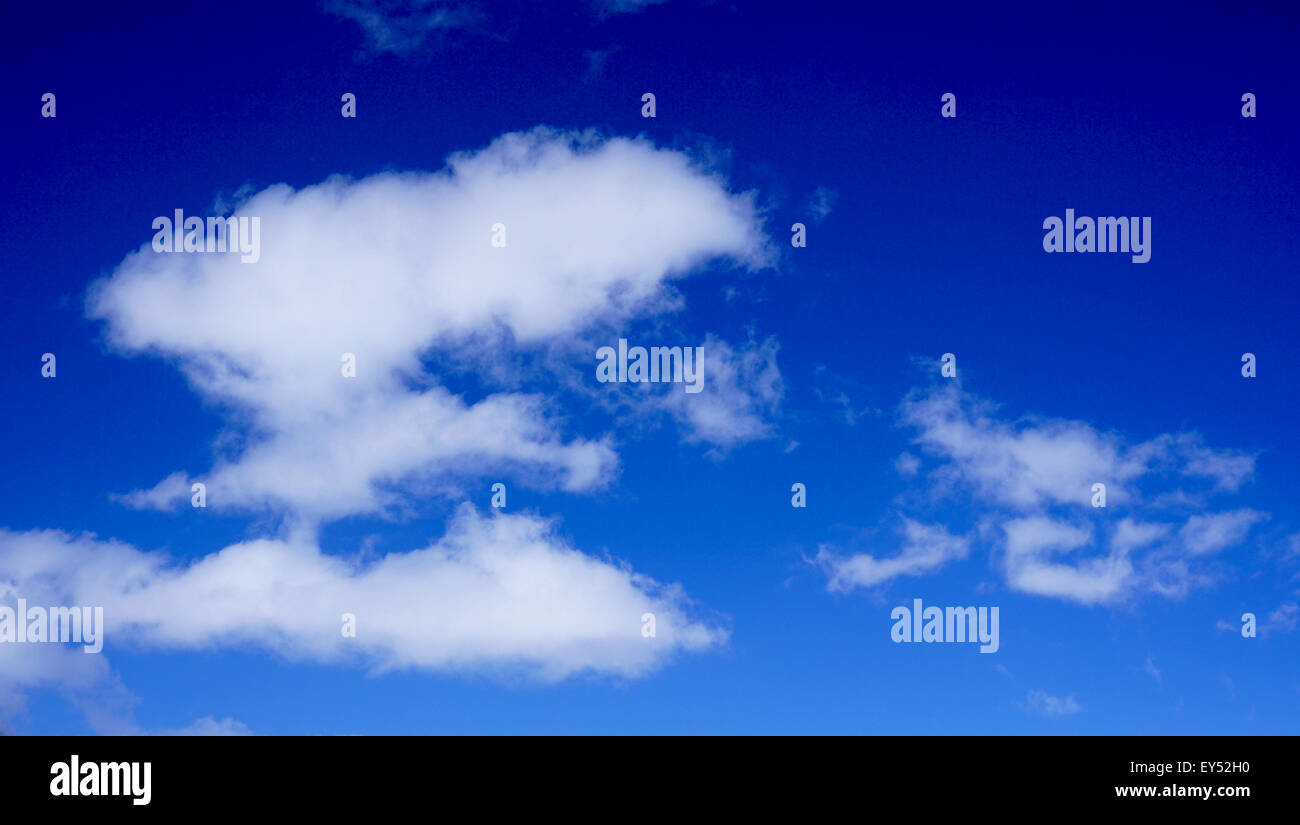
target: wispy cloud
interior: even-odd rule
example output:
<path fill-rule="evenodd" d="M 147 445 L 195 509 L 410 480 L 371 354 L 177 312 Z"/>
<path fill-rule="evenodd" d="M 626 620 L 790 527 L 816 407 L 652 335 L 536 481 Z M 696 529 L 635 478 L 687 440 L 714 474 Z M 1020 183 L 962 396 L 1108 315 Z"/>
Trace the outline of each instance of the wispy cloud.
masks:
<path fill-rule="evenodd" d="M 1261 634 L 1276 633 L 1289 633 L 1294 631 L 1300 622 L 1300 604 L 1293 602 L 1285 602 L 1274 610 L 1269 612 L 1259 629 Z"/>
<path fill-rule="evenodd" d="M 819 223 L 825 220 L 833 211 L 838 200 L 838 193 L 834 190 L 820 185 L 813 193 L 809 200 L 807 207 L 812 220 Z"/>
<path fill-rule="evenodd" d="M 1152 655 L 1148 654 L 1143 667 L 1144 672 L 1152 678 L 1158 685 L 1162 685 L 1162 674 L 1155 664 Z"/>
<path fill-rule="evenodd" d="M 1188 514 L 1180 522 L 1171 504 L 1144 504 L 1173 486 L 1201 483 L 1204 495 L 1223 496 L 1236 492 L 1252 473 L 1255 459 L 1248 452 L 1210 449 L 1193 433 L 1166 434 L 1136 444 L 1083 422 L 1038 417 L 1011 421 L 999 417 L 997 407 L 951 386 L 912 393 L 900 407 L 900 423 L 914 433 L 914 445 L 931 459 L 931 471 L 920 474 L 921 461 L 906 452 L 896 462 L 903 479 L 917 478 L 928 487 L 928 498 L 964 504 L 965 519 L 981 526 L 969 540 L 988 549 L 1011 589 L 1086 604 L 1110 604 L 1149 592 L 1173 598 L 1214 582 L 1213 557 L 1244 542 L 1253 526 L 1267 518 L 1268 514 L 1247 508 Z M 961 553 L 923 553 L 908 544 L 893 563 L 885 567 L 878 554 L 851 556 L 827 565 L 825 550 L 819 557 L 830 575 L 832 589 L 879 584 L 891 578 L 886 571 L 933 572 Z M 1093 509 L 1094 484 L 1105 484 L 1106 509 Z M 1096 512 L 1111 516 L 1098 522 Z M 863 571 L 855 577 L 844 571 Z"/>
<path fill-rule="evenodd" d="M 650 7 L 668 2 L 668 0 L 586 0 L 599 16 L 605 17 L 610 16 L 639 13 Z"/>
<path fill-rule="evenodd" d="M 405 55 L 435 43 L 447 31 L 466 27 L 484 20 L 483 14 L 475 4 L 437 0 L 326 0 L 324 7 L 326 11 L 358 23 L 365 35 L 367 52 Z"/>
<path fill-rule="evenodd" d="M 859 587 L 874 587 L 899 576 L 914 576 L 933 572 L 953 560 L 965 558 L 970 550 L 969 539 L 952 535 L 942 527 L 922 524 L 905 518 L 900 531 L 903 538 L 902 548 L 896 556 L 880 558 L 866 553 L 858 553 L 847 556 L 839 555 L 830 545 L 821 545 L 815 561 L 828 573 L 830 590 L 847 591 Z"/>

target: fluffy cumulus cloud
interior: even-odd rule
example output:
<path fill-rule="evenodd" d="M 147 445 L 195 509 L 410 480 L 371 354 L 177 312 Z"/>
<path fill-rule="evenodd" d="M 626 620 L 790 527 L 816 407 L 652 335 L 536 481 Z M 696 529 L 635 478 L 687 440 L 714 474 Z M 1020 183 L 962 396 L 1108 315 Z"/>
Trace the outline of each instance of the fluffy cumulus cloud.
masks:
<path fill-rule="evenodd" d="M 534 516 L 502 514 L 484 518 L 466 504 L 454 517 L 444 538 L 426 548 L 365 561 L 322 554 L 314 544 L 295 540 L 259 539 L 236 544 L 187 564 L 157 552 L 145 552 L 121 543 L 51 531 L 0 534 L 0 579 L 17 582 L 29 604 L 103 606 L 107 648 L 194 649 L 255 646 L 289 659 L 361 665 L 376 670 L 513 668 L 544 679 L 558 679 L 583 670 L 636 677 L 676 651 L 698 651 L 725 640 L 725 630 L 687 618 L 689 605 L 680 588 L 661 585 L 613 561 L 592 558 L 565 545 L 548 522 Z M 655 615 L 655 636 L 643 636 L 643 615 Z"/>
<path fill-rule="evenodd" d="M 987 548 L 1010 589 L 1085 604 L 1116 603 L 1148 592 L 1175 598 L 1216 580 L 1215 558 L 1242 545 L 1267 514 L 1245 507 L 1213 510 L 1210 501 L 1238 492 L 1254 471 L 1254 456 L 1238 451 L 1213 449 L 1192 433 L 1165 434 L 1136 443 L 1083 422 L 1046 418 L 1004 419 L 995 406 L 950 385 L 911 395 L 900 407 L 900 420 L 927 461 L 905 452 L 909 473 L 927 485 L 927 494 L 949 507 L 958 502 L 976 525 L 966 537 L 953 537 L 944 526 L 923 527 L 907 518 L 902 552 L 893 557 L 864 553 L 841 555 L 824 546 L 817 559 L 828 572 L 830 589 L 877 586 L 899 576 L 930 572 L 967 555 L 965 540 Z M 1097 483 L 1105 484 L 1106 510 L 1092 507 Z"/>
<path fill-rule="evenodd" d="M 210 507 L 288 508 L 304 517 L 327 518 L 382 510 L 394 503 L 395 487 L 434 483 L 469 468 L 484 472 L 508 469 L 573 492 L 598 488 L 616 471 L 617 457 L 604 438 L 564 438 L 543 396 L 499 392 L 468 400 L 439 386 L 436 364 L 489 340 L 502 349 L 538 348 L 596 325 L 616 325 L 670 306 L 669 283 L 711 258 L 726 257 L 746 266 L 762 266 L 768 252 L 751 196 L 733 193 L 681 153 L 657 149 L 647 142 L 538 131 L 504 136 L 480 152 L 455 155 L 439 174 L 385 174 L 356 181 L 338 178 L 297 191 L 281 184 L 252 195 L 237 213 L 261 218 L 262 257 L 248 265 L 236 255 L 157 254 L 146 244 L 92 291 L 90 313 L 106 322 L 111 343 L 125 351 L 158 353 L 175 359 L 199 392 L 229 409 L 246 430 L 241 451 L 203 473 Z M 710 342 L 704 392 L 672 395 L 668 403 L 697 439 L 728 445 L 766 433 L 757 414 L 776 400 L 780 379 L 769 351 L 739 355 L 721 341 Z M 191 473 L 180 472 L 125 499 L 138 506 L 169 506 L 188 498 Z M 355 378 L 342 378 L 343 357 L 355 357 Z M 505 247 L 491 244 L 496 224 L 504 226 Z"/>
<path fill-rule="evenodd" d="M 555 352 L 593 368 L 591 339 L 639 321 L 658 326 L 684 303 L 672 283 L 713 260 L 751 269 L 766 266 L 771 256 L 752 194 L 731 192 L 723 179 L 680 152 L 659 149 L 648 141 L 541 130 L 504 135 L 480 151 L 452 155 L 441 171 L 327 180 L 298 190 L 281 184 L 248 195 L 233 212 L 260 221 L 260 257 L 245 264 L 238 254 L 157 254 L 147 242 L 89 290 L 87 308 L 117 353 L 166 359 L 226 418 L 212 467 L 161 468 L 155 485 L 115 496 L 129 507 L 188 507 L 192 481 L 203 481 L 209 508 L 273 515 L 284 529 L 188 560 L 58 530 L 0 533 L 0 595 L 6 603 L 103 606 L 108 650 L 256 648 L 284 658 L 368 668 L 521 673 L 545 681 L 585 672 L 634 678 L 681 654 L 724 643 L 728 632 L 716 621 L 700 618 L 679 585 L 660 584 L 611 558 L 590 556 L 568 545 L 552 520 L 526 514 L 483 514 L 462 505 L 435 544 L 374 559 L 325 554 L 315 540 L 322 525 L 345 516 L 406 516 L 431 493 L 456 497 L 459 484 L 485 475 L 576 493 L 598 490 L 617 475 L 612 434 L 565 432 L 574 405 L 600 406 L 597 389 L 556 382 Z M 703 391 L 686 395 L 680 385 L 661 386 L 638 402 L 637 413 L 675 420 L 685 441 L 723 448 L 766 435 L 782 389 L 773 340 L 733 346 L 708 336 Z M 62 646 L 2 645 L 0 716 L 20 712 L 25 691 L 53 686 L 71 692 L 103 731 L 134 732 L 125 715 L 96 709 L 132 702 L 103 657 Z M 186 732 L 246 733 L 237 721 L 200 719 Z M 355 616 L 355 637 L 343 634 L 343 614 Z M 654 635 L 642 633 L 653 613 Z"/>

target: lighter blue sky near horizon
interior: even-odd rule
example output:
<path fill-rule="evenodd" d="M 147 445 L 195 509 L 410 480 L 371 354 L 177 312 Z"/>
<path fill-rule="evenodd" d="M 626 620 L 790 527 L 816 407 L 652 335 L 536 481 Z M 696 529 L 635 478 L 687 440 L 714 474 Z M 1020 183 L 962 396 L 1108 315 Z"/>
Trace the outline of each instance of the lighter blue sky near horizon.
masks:
<path fill-rule="evenodd" d="M 6 232 L 0 374 L 0 601 L 105 606 L 105 651 L 0 642 L 0 729 L 18 733 L 250 732 L 260 734 L 539 733 L 1300 734 L 1300 460 L 1297 303 L 1296 13 L 1240 6 L 1228 20 L 1185 9 L 1174 19 L 1120 5 L 1064 20 L 1062 11 L 851 10 L 845 5 L 696 2 L 428 3 L 412 15 L 357 2 L 77 11 L 27 4 L 0 10 Z M 705 390 L 597 383 L 595 349 L 617 342 L 705 347 Z M 155 216 L 230 214 L 261 215 L 261 261 L 151 251 Z M 891 642 L 891 609 L 919 598 L 928 606 L 998 606 L 1000 647 Z M 1043 220 L 1069 209 L 1088 216 L 1150 216 L 1151 256 L 1045 253 Z M 340 352 L 358 354 L 358 379 L 339 375 Z M 189 504 L 193 480 L 209 483 L 207 508 Z M 941 354 L 956 354 L 958 378 L 940 377 Z M 498 218 L 510 233 L 505 250 L 488 242 Z M 507 484 L 507 507 L 490 507 L 492 483 Z M 1107 507 L 1091 507 L 1092 483 L 1107 483 Z M 357 615 L 356 638 L 340 635 L 342 611 Z M 57 94 L 57 117 L 40 117 L 43 93 Z M 357 118 L 340 116 L 342 93 L 356 94 Z M 807 247 L 791 247 L 792 223 L 806 224 Z M 1243 93 L 1257 96 L 1258 117 L 1241 117 Z M 57 377 L 41 377 L 44 352 L 57 354 Z M 940 117 L 945 92 L 956 94 L 957 118 Z M 791 507 L 793 483 L 807 485 L 807 507 Z M 1242 353 L 1257 356 L 1257 377 L 1241 376 Z M 1258 636 L 1242 638 L 1244 612 L 1257 615 Z M 657 614 L 657 636 L 641 635 L 645 611 Z M 656 94 L 656 117 L 642 118 L 643 93 Z"/>

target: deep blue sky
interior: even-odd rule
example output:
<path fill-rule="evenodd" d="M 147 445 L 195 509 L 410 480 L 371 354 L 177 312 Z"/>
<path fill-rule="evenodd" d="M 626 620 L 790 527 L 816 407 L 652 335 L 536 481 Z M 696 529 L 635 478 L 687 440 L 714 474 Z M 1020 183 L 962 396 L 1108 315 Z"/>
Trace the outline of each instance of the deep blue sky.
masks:
<path fill-rule="evenodd" d="M 1251 610 L 1261 617 L 1296 597 L 1298 560 L 1285 560 L 1300 472 L 1296 264 L 1300 235 L 1296 12 L 1239 4 L 1229 13 L 1116 6 L 865 10 L 859 5 L 670 2 L 606 17 L 581 2 L 484 6 L 484 20 L 402 54 L 366 54 L 361 27 L 311 4 L 237 3 L 100 8 L 26 4 L 0 11 L 5 220 L 0 376 L 0 527 L 84 531 L 196 559 L 262 529 L 247 514 L 135 512 L 108 495 L 149 486 L 177 467 L 207 467 L 222 419 L 165 359 L 116 354 L 85 310 L 86 287 L 151 237 L 150 220 L 178 208 L 197 215 L 244 185 L 313 185 L 331 175 L 439 169 L 447 155 L 538 124 L 652 138 L 658 145 L 713 155 L 734 190 L 756 189 L 779 255 L 774 268 L 750 275 L 720 264 L 680 284 L 687 307 L 675 321 L 690 337 L 776 336 L 785 394 L 770 437 L 716 456 L 664 426 L 620 435 L 621 475 L 609 490 L 584 496 L 511 487 L 511 507 L 557 516 L 575 547 L 612 554 L 658 580 L 676 582 L 733 633 L 721 650 L 681 656 L 646 678 L 575 677 L 555 686 L 462 673 L 369 675 L 360 669 L 288 662 L 260 651 L 105 650 L 144 729 L 178 729 L 197 717 L 235 718 L 257 733 L 1300 733 L 1300 645 L 1293 630 L 1250 639 L 1215 627 Z M 906 488 L 893 463 L 912 437 L 896 414 L 907 392 L 931 385 L 940 353 L 957 352 L 965 390 L 1000 404 L 1009 421 L 1027 415 L 1078 420 L 1131 442 L 1193 430 L 1210 446 L 1258 454 L 1254 475 L 1224 505 L 1270 514 L 1219 560 L 1213 582 L 1177 599 L 1145 595 L 1119 606 L 1083 606 L 1008 589 L 984 548 L 934 574 L 849 593 L 828 593 L 825 573 L 805 561 L 824 542 L 871 552 L 872 537 L 890 536 Z M 892 645 L 888 610 L 917 596 L 937 605 L 1000 604 L 1001 651 L 983 656 L 967 645 Z M 1045 255 L 1041 221 L 1070 207 L 1080 214 L 1153 216 L 1153 259 L 1138 266 L 1122 255 Z M 325 528 L 324 549 L 341 552 L 378 533 L 380 552 L 406 551 L 438 535 L 454 502 L 432 501 L 405 522 L 347 518 Z M 58 689 L 37 690 L 11 727 L 25 733 L 88 733 L 88 722 Z M 982 513 L 963 499 L 932 502 L 926 516 L 965 531 Z M 1077 699 L 1081 711 L 1052 717 L 1026 706 L 1031 691 Z M 806 205 L 819 186 L 838 195 L 830 216 L 814 223 Z M 791 222 L 808 222 L 808 248 L 789 247 Z M 40 378 L 39 356 L 58 353 L 59 378 Z M 808 484 L 809 508 L 789 507 L 792 482 Z M 358 95 L 358 119 L 338 116 L 343 91 Z M 941 93 L 957 94 L 958 118 L 939 118 Z M 38 116 L 43 92 L 58 94 L 57 119 Z M 1258 355 L 1259 377 L 1240 377 L 1241 353 Z M 1259 117 L 1240 117 L 1242 93 L 1257 95 Z M 657 118 L 639 116 L 644 91 L 657 94 Z M 847 421 L 839 394 L 861 413 Z M 595 71 L 590 52 L 609 52 Z"/>

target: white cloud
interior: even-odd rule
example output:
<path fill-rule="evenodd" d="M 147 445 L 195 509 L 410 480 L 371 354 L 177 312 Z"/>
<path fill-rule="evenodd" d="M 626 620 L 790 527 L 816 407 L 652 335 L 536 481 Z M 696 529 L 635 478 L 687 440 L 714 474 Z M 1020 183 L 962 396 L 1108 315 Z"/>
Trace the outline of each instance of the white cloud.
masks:
<path fill-rule="evenodd" d="M 1289 633 L 1295 630 L 1300 623 L 1300 605 L 1295 602 L 1286 602 L 1268 614 L 1265 620 L 1260 626 L 1260 632 L 1264 634 L 1276 632 Z"/>
<path fill-rule="evenodd" d="M 452 31 L 469 30 L 482 34 L 500 36 L 500 31 L 516 27 L 517 21 L 511 17 L 492 19 L 476 0 L 325 0 L 324 9 L 330 13 L 358 24 L 365 36 L 364 54 L 371 55 L 389 53 L 401 56 L 412 55 L 428 45 L 436 45 Z M 668 0 L 586 0 L 592 12 L 599 18 L 638 13 Z"/>
<path fill-rule="evenodd" d="M 1193 437 L 1185 434 L 1177 438 L 1177 444 L 1186 458 L 1185 472 L 1189 475 L 1212 479 L 1218 489 L 1234 492 L 1254 473 L 1254 456 L 1246 454 L 1215 451 L 1204 447 Z"/>
<path fill-rule="evenodd" d="M 609 16 L 638 13 L 650 7 L 667 2 L 667 0 L 588 0 L 596 10 L 599 16 Z"/>
<path fill-rule="evenodd" d="M 1104 479 L 1113 490 L 1142 473 L 1142 463 L 1124 455 L 1114 438 L 1102 435 L 1081 422 L 1047 421 L 1018 428 L 992 418 L 993 406 L 968 402 L 958 391 L 938 391 L 907 400 L 902 407 L 903 423 L 919 431 L 915 443 L 949 462 L 941 471 L 945 479 L 972 488 L 980 497 L 997 504 L 1022 509 L 1050 503 L 1086 503 L 1091 495 L 1090 488 L 1093 482 Z"/>
<path fill-rule="evenodd" d="M 244 723 L 231 718 L 225 718 L 218 720 L 211 717 L 203 717 L 182 728 L 170 730 L 161 731 L 154 735 L 177 736 L 248 736 L 252 733 Z"/>
<path fill-rule="evenodd" d="M 21 714 L 26 706 L 26 696 L 33 691 L 54 688 L 71 693 L 89 693 L 113 678 L 107 662 L 102 656 L 85 654 L 81 646 L 5 643 L 0 645 L 0 724 Z M 0 579 L 0 594 L 4 594 L 11 584 Z M 0 598 L 0 602 L 13 607 L 14 598 Z"/>
<path fill-rule="evenodd" d="M 401 55 L 412 52 L 449 30 L 466 27 L 481 19 L 482 15 L 472 3 L 455 3 L 442 0 L 327 0 L 324 7 L 327 11 L 360 24 L 366 38 L 366 48 L 373 53 L 391 53 Z"/>
<path fill-rule="evenodd" d="M 1265 514 L 1249 509 L 1241 509 L 1233 511 L 1191 516 L 1180 531 L 1180 539 L 1189 552 L 1195 555 L 1203 555 L 1216 553 L 1223 549 L 1241 542 L 1254 524 L 1265 518 Z"/>
<path fill-rule="evenodd" d="M 829 577 L 828 590 L 847 591 L 859 587 L 870 587 L 881 584 L 901 575 L 919 575 L 932 572 L 953 560 L 965 558 L 969 552 L 969 541 L 964 537 L 954 536 L 941 527 L 922 524 L 905 518 L 901 530 L 904 542 L 898 555 L 883 559 L 867 554 L 854 554 L 846 557 L 836 554 L 834 550 L 825 545 L 821 546 L 815 561 L 826 570 Z"/>
<path fill-rule="evenodd" d="M 657 149 L 645 141 L 538 130 L 501 137 L 480 152 L 453 155 L 441 174 L 383 174 L 357 181 L 337 178 L 297 191 L 280 184 L 250 196 L 237 213 L 262 218 L 262 255 L 255 265 L 223 254 L 158 254 L 146 244 L 92 290 L 88 311 L 106 322 L 111 343 L 124 351 L 154 353 L 175 359 L 197 390 L 229 412 L 239 447 L 209 470 L 180 472 L 124 499 L 138 506 L 165 506 L 188 498 L 190 480 L 206 483 L 210 508 L 288 509 L 308 521 L 384 511 L 401 503 L 403 490 L 421 491 L 459 475 L 511 471 L 529 483 L 577 491 L 599 488 L 616 472 L 617 458 L 607 439 L 564 439 L 550 398 L 501 392 L 469 400 L 444 388 L 431 370 L 486 346 L 515 352 L 573 339 L 586 329 L 617 324 L 674 305 L 668 284 L 709 259 L 725 256 L 745 266 L 762 266 L 769 254 L 751 195 L 736 195 L 682 153 Z M 767 434 L 761 414 L 781 392 L 773 342 L 739 352 L 710 339 L 706 392 L 664 402 L 698 439 L 728 444 Z M 505 224 L 507 247 L 492 247 L 491 226 Z M 343 353 L 356 357 L 356 378 L 341 377 Z"/>
<path fill-rule="evenodd" d="M 895 461 L 894 466 L 896 470 L 901 476 L 908 477 L 916 476 L 920 468 L 920 460 L 915 456 L 908 452 L 904 452 L 899 455 Z"/>
<path fill-rule="evenodd" d="M 1162 673 L 1155 664 L 1152 655 L 1148 654 L 1143 667 L 1144 672 L 1155 680 L 1158 685 L 1162 685 Z"/>
<path fill-rule="evenodd" d="M 1124 517 L 1117 524 L 1111 538 L 1110 547 L 1116 552 L 1124 554 L 1149 546 L 1164 539 L 1170 534 L 1172 528 L 1170 524 L 1138 522 L 1130 517 Z"/>
<path fill-rule="evenodd" d="M 226 420 L 213 466 L 173 471 L 154 486 L 117 497 L 135 507 L 186 506 L 195 480 L 205 483 L 208 507 L 273 514 L 286 520 L 281 538 L 254 538 L 184 562 L 119 543 L 54 531 L 0 532 L 0 595 L 37 603 L 103 606 L 108 650 L 262 649 L 286 659 L 370 668 L 517 674 L 546 681 L 586 672 L 629 679 L 650 672 L 680 653 L 706 650 L 726 642 L 726 629 L 695 617 L 680 585 L 661 585 L 621 563 L 572 550 L 546 519 L 513 513 L 484 516 L 462 504 L 440 540 L 420 550 L 345 558 L 324 554 L 316 542 L 321 524 L 346 516 L 407 514 L 427 495 L 460 497 L 462 486 L 485 475 L 546 489 L 587 492 L 607 484 L 619 469 L 611 433 L 578 438 L 565 432 L 575 400 L 595 405 L 596 387 L 574 389 L 552 379 L 579 368 L 551 361 L 574 356 L 594 384 L 589 338 L 682 307 L 673 281 L 718 258 L 752 269 L 765 266 L 771 255 L 751 193 L 732 194 L 725 181 L 680 152 L 657 149 L 648 141 L 538 130 L 502 136 L 481 151 L 452 155 L 443 171 L 329 180 L 297 191 L 282 183 L 245 196 L 234 211 L 261 220 L 261 255 L 255 264 L 225 253 L 156 253 L 146 244 L 91 288 L 86 307 L 118 352 L 167 358 Z M 735 347 L 709 336 L 704 392 L 639 406 L 677 421 L 685 439 L 724 447 L 771 434 L 767 419 L 782 395 L 774 339 Z M 99 731 L 140 732 L 129 720 L 132 700 L 101 656 L 57 646 L 0 646 L 0 715 L 13 715 L 29 690 L 56 687 L 68 694 Z M 179 733 L 245 733 L 240 722 L 204 718 Z M 356 638 L 341 634 L 344 613 L 356 616 Z M 506 227 L 506 247 L 492 245 L 494 223 Z M 344 353 L 355 356 L 356 378 L 341 372 Z M 646 613 L 654 614 L 655 636 L 641 635 Z"/>
<path fill-rule="evenodd" d="M 1166 434 L 1135 444 L 1082 422 L 1030 417 L 1013 422 L 998 418 L 995 405 L 979 401 L 951 385 L 910 396 L 901 406 L 901 423 L 917 432 L 913 442 L 939 462 L 927 477 L 932 497 L 963 502 L 980 527 L 975 536 L 985 540 L 1013 590 L 1091 605 L 1114 604 L 1148 592 L 1175 599 L 1216 580 L 1203 559 L 1244 540 L 1252 527 L 1268 515 L 1248 508 L 1188 515 L 1183 525 L 1169 521 L 1169 508 L 1178 504 L 1163 493 L 1155 495 L 1159 520 L 1119 514 L 1142 506 L 1152 486 L 1207 481 L 1211 489 L 1196 497 L 1197 509 L 1206 510 L 1208 496 L 1232 493 L 1249 479 L 1255 459 L 1246 453 L 1208 449 L 1194 433 Z M 908 566 L 906 553 L 890 567 L 870 556 L 861 557 L 861 576 L 867 581 L 886 578 L 896 569 L 930 572 L 940 565 Z M 906 452 L 894 465 L 905 479 L 917 473 L 921 463 Z M 1093 484 L 1106 484 L 1106 510 L 1092 507 Z M 849 580 L 839 566 L 829 566 L 832 582 Z"/>
<path fill-rule="evenodd" d="M 1014 588 L 1029 593 L 1066 599 L 1088 604 L 1110 601 L 1122 591 L 1132 574 L 1132 566 L 1123 552 L 1114 551 L 1107 556 L 1089 558 L 1072 564 L 1051 560 L 1051 555 L 1070 552 L 1092 544 L 1092 533 L 1090 529 L 1039 516 L 1013 519 L 1003 525 L 1006 537 L 1005 548 L 1005 567 L 1008 584 Z"/>
<path fill-rule="evenodd" d="M 427 548 L 366 561 L 323 554 L 315 544 L 300 540 L 259 539 L 236 544 L 187 564 L 119 543 L 52 531 L 0 532 L 0 577 L 11 597 L 25 597 L 30 604 L 103 606 L 105 653 L 121 648 L 200 649 L 258 647 L 292 660 L 363 665 L 378 671 L 397 669 L 516 671 L 548 681 L 584 671 L 630 677 L 648 672 L 678 652 L 704 650 L 726 640 L 726 630 L 689 618 L 689 603 L 679 586 L 663 586 L 617 562 L 599 560 L 569 547 L 543 518 L 513 514 L 482 516 L 464 504 L 441 539 Z M 356 638 L 342 636 L 342 616 L 348 612 L 356 617 Z M 655 613 L 656 636 L 642 637 L 642 616 Z"/>
<path fill-rule="evenodd" d="M 910 398 L 903 406 L 903 421 L 919 431 L 916 442 L 945 462 L 933 475 L 942 487 L 969 492 L 976 507 L 993 510 L 992 520 L 1002 523 L 1004 564 L 1008 585 L 1026 592 L 1089 604 L 1113 603 L 1145 590 L 1176 598 L 1213 579 L 1193 566 L 1192 557 L 1209 554 L 1243 539 L 1251 526 L 1266 515 L 1248 509 L 1192 516 L 1175 534 L 1175 525 L 1123 517 L 1100 536 L 1101 548 L 1090 526 L 1078 522 L 1091 508 L 1092 484 L 1107 484 L 1107 511 L 1141 505 L 1142 487 L 1173 476 L 1180 483 L 1190 478 L 1206 478 L 1221 492 L 1235 491 L 1249 476 L 1255 459 L 1243 453 L 1207 449 L 1195 434 L 1167 434 L 1130 446 L 1119 435 L 1103 433 L 1082 422 L 1035 418 L 1009 424 L 994 417 L 995 408 L 949 388 Z"/>
<path fill-rule="evenodd" d="M 1108 504 L 1129 503 L 1135 493 L 1130 486 L 1143 477 L 1162 472 L 1209 479 L 1222 489 L 1235 490 L 1253 471 L 1254 457 L 1243 453 L 1210 450 L 1193 434 L 1164 435 L 1129 447 L 1117 434 L 1104 433 L 1083 422 L 1054 419 L 1028 418 L 1014 424 L 994 418 L 997 408 L 964 395 L 954 387 L 913 396 L 902 405 L 902 423 L 918 431 L 916 442 L 928 451 L 949 461 L 941 475 L 948 482 L 969 487 L 985 501 L 1020 510 L 1059 504 L 1089 505 L 1093 483 L 1106 483 Z"/>
<path fill-rule="evenodd" d="M 760 343 L 752 341 L 738 349 L 710 334 L 703 345 L 703 373 L 705 390 L 698 393 L 687 393 L 683 385 L 667 384 L 665 392 L 657 396 L 651 407 L 667 411 L 684 428 L 683 439 L 689 443 L 706 443 L 725 448 L 771 435 L 773 430 L 769 420 L 784 394 L 783 382 L 776 362 L 777 342 L 770 338 Z"/>
<path fill-rule="evenodd" d="M 1006 548 L 1008 556 L 1013 559 L 1041 556 L 1044 551 L 1071 551 L 1091 543 L 1092 535 L 1090 530 L 1043 517 L 1030 517 L 1010 520 L 1003 525 L 1006 536 Z"/>
<path fill-rule="evenodd" d="M 618 51 L 618 46 L 609 49 L 585 51 L 584 55 L 586 62 L 586 69 L 583 79 L 589 82 L 597 79 L 603 74 L 611 56 Z"/>
<path fill-rule="evenodd" d="M 813 221 L 819 223 L 827 218 L 833 210 L 838 199 L 838 195 L 836 191 L 820 185 L 812 194 L 807 207 Z"/>
<path fill-rule="evenodd" d="M 1283 552 L 1283 560 L 1290 560 L 1300 558 L 1300 533 L 1294 533 L 1285 538 L 1285 548 Z"/>

